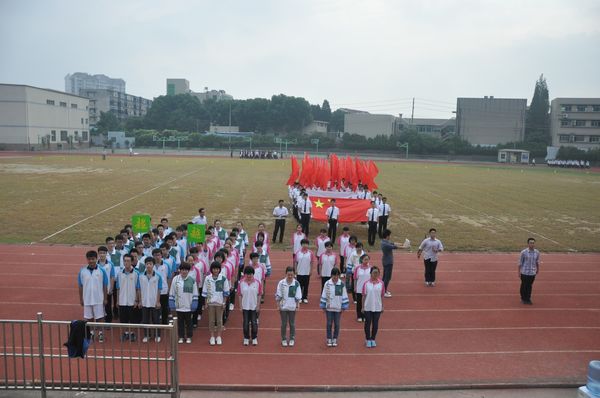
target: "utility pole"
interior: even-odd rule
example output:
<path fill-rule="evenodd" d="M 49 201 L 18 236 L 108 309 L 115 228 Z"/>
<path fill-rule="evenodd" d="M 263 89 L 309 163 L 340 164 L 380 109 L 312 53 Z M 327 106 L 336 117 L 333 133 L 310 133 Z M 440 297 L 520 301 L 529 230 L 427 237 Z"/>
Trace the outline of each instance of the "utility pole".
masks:
<path fill-rule="evenodd" d="M 414 105 L 415 99 L 413 96 L 412 100 L 412 104 L 411 119 L 411 126 L 413 125 L 414 113 Z"/>
<path fill-rule="evenodd" d="M 318 152 L 318 146 L 320 141 L 317 137 L 316 139 L 311 139 L 311 142 L 312 144 L 316 144 L 316 153 L 318 154 L 319 150 Z"/>

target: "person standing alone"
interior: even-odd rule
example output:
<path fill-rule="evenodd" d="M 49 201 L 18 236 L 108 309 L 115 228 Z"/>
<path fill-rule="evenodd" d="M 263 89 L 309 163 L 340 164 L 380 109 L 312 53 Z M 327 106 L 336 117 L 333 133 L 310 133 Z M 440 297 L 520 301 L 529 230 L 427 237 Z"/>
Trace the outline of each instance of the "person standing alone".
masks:
<path fill-rule="evenodd" d="M 288 209 L 283 205 L 284 201 L 279 199 L 278 206 L 274 208 L 273 213 L 274 218 L 275 216 L 275 226 L 272 239 L 272 243 L 275 243 L 278 233 L 280 233 L 279 238 L 279 243 L 282 243 L 284 233 L 285 229 L 286 218 L 288 217 L 289 213 Z"/>
<path fill-rule="evenodd" d="M 326 210 L 326 214 L 328 222 L 328 232 L 327 234 L 333 243 L 335 241 L 337 233 L 337 228 L 340 211 L 338 207 L 335 206 L 336 202 L 336 199 L 331 199 L 330 202 L 331 203 L 330 207 Z"/>
<path fill-rule="evenodd" d="M 521 281 L 520 293 L 521 297 L 521 301 L 523 304 L 532 305 L 531 296 L 532 290 L 532 286 L 536 276 L 539 272 L 539 265 L 540 253 L 535 247 L 535 239 L 530 237 L 527 241 L 528 247 L 521 252 L 519 263 L 519 270 L 518 270 Z"/>
<path fill-rule="evenodd" d="M 371 208 L 368 209 L 366 214 L 368 222 L 368 245 L 373 246 L 374 245 L 377 233 L 377 227 L 379 215 L 379 212 L 374 201 L 371 201 Z"/>
<path fill-rule="evenodd" d="M 438 261 L 438 253 L 443 251 L 443 246 L 440 240 L 436 239 L 436 229 L 432 227 L 429 231 L 429 237 L 424 239 L 420 245 L 417 254 L 417 258 L 420 258 L 421 254 L 424 253 L 425 279 L 425 286 L 429 286 L 431 287 L 435 286 L 435 282 L 436 278 L 435 274 Z"/>

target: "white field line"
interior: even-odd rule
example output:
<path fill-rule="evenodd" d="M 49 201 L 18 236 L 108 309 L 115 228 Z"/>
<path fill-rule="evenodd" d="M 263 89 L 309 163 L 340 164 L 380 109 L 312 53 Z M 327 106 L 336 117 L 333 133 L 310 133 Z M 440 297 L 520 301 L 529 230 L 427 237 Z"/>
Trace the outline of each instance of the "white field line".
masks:
<path fill-rule="evenodd" d="M 86 221 L 97 216 L 113 209 L 121 205 L 153 191 L 171 183 L 195 173 L 197 173 L 197 170 L 190 172 L 185 174 L 169 180 L 145 191 L 135 195 L 127 199 L 109 207 L 94 214 L 72 224 L 56 232 L 41 239 L 41 243 L 42 242 Z M 36 242 L 31 242 L 32 245 Z"/>

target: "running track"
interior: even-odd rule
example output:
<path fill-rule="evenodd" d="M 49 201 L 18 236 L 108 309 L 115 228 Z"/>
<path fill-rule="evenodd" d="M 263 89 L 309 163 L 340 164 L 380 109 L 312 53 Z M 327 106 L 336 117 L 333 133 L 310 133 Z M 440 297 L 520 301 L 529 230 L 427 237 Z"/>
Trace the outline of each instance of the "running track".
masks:
<path fill-rule="evenodd" d="M 394 273 L 390 288 L 394 295 L 385 301 L 385 311 L 381 318 L 377 349 L 363 347 L 364 335 L 353 310 L 343 314 L 339 348 L 327 348 L 324 343 L 324 316 L 318 308 L 318 280 L 312 277 L 308 304 L 303 304 L 297 316 L 297 345 L 293 348 L 280 347 L 279 317 L 271 298 L 276 282 L 291 258 L 289 252 L 272 252 L 274 275 L 267 283 L 267 300 L 261 311 L 258 347 L 242 347 L 241 314 L 236 309 L 228 322 L 222 347 L 209 347 L 205 318 L 201 321 L 191 345 L 180 345 L 180 379 L 183 386 L 191 388 L 317 389 L 366 387 L 373 388 L 496 385 L 584 385 L 588 361 L 600 358 L 600 254 L 543 254 L 541 270 L 533 290 L 534 306 L 522 306 L 518 294 L 519 284 L 516 267 L 517 254 L 485 254 L 443 253 L 438 270 L 438 287 L 426 288 L 422 282 L 422 264 L 413 253 L 396 253 Z M 86 247 L 35 245 L 0 245 L 0 319 L 35 319 L 35 313 L 42 310 L 45 319 L 72 320 L 81 316 L 76 284 L 76 272 L 84 264 Z M 206 371 L 207 362 L 221 371 Z M 380 254 L 375 252 L 372 263 L 379 264 Z"/>

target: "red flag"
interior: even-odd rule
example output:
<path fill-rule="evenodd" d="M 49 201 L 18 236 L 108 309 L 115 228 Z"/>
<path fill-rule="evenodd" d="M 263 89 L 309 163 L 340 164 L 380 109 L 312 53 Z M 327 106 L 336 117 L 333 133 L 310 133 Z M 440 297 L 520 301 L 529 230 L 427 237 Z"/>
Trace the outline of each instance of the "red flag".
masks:
<path fill-rule="evenodd" d="M 336 205 L 340 210 L 338 222 L 343 223 L 368 221 L 366 215 L 367 211 L 370 207 L 370 200 L 336 198 Z M 330 207 L 330 198 L 311 196 L 310 199 L 312 202 L 312 219 L 319 221 L 327 221 L 327 217 L 325 213 L 328 207 Z"/>
<path fill-rule="evenodd" d="M 307 153 L 306 152 L 302 161 L 302 170 L 299 181 L 301 185 L 305 187 L 309 186 L 310 181 L 312 173 L 312 163 Z"/>
<path fill-rule="evenodd" d="M 332 184 L 337 183 L 339 186 L 339 160 L 336 154 L 332 154 L 330 158 L 330 171 Z"/>
<path fill-rule="evenodd" d="M 294 184 L 298 178 L 300 174 L 300 171 L 298 163 L 296 156 L 292 156 L 291 159 L 291 166 L 292 170 L 289 178 L 287 182 L 288 187 L 289 186 Z"/>
<path fill-rule="evenodd" d="M 350 156 L 347 156 L 345 160 L 346 164 L 346 168 L 347 180 L 348 181 L 352 183 L 353 187 L 356 187 L 357 183 L 356 175 L 356 171 L 351 158 Z"/>
<path fill-rule="evenodd" d="M 379 172 L 379 170 L 376 165 L 372 160 L 370 160 L 368 166 L 368 170 L 370 182 L 369 187 L 370 189 L 374 189 L 378 188 L 378 186 L 375 182 L 375 178 L 376 178 Z"/>

